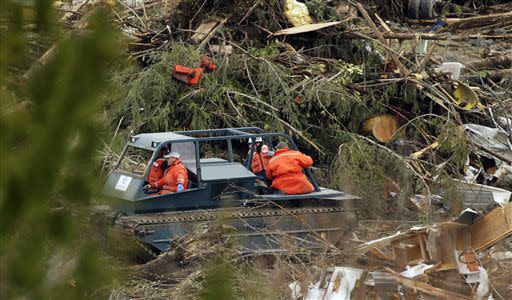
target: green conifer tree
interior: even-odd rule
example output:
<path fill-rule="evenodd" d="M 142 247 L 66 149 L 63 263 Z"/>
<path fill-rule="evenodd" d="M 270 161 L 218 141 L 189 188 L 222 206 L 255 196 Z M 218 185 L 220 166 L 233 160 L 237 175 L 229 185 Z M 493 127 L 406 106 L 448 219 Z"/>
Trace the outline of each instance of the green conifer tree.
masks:
<path fill-rule="evenodd" d="M 99 9 L 88 19 L 88 31 L 62 35 L 57 25 L 51 0 L 37 0 L 33 2 L 11 1 L 1 1 L 0 24 L 0 94 L 1 100 L 0 127 L 0 176 L 0 282 L 2 299 L 25 298 L 42 298 L 59 299 L 92 298 L 100 286 L 107 286 L 110 282 L 105 266 L 98 257 L 96 248 L 84 236 L 86 214 L 85 209 L 97 191 L 98 183 L 95 157 L 99 146 L 101 126 L 97 120 L 107 82 L 107 68 L 117 55 L 119 38 L 108 21 L 109 17 L 105 10 Z M 37 69 L 28 80 L 22 80 L 22 75 L 35 60 L 26 58 L 31 52 L 34 40 L 57 44 L 57 51 L 45 64 Z"/>

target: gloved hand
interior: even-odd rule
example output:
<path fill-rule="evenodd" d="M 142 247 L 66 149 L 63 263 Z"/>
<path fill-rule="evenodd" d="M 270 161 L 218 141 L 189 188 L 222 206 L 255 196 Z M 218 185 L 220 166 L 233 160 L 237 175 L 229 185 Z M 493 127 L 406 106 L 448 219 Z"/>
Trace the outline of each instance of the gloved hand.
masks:
<path fill-rule="evenodd" d="M 151 189 L 151 184 L 146 184 L 143 188 L 144 191 L 146 191 L 150 189 Z"/>
<path fill-rule="evenodd" d="M 180 192 L 184 190 L 184 188 L 183 184 L 179 183 L 177 185 L 177 191 Z"/>

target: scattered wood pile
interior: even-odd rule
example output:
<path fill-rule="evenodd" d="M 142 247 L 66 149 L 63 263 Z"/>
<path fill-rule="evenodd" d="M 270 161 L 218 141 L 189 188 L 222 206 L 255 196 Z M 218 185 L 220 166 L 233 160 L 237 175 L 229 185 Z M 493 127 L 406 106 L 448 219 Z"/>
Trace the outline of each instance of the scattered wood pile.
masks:
<path fill-rule="evenodd" d="M 502 252 L 496 249 L 490 250 L 492 246 L 512 235 L 512 204 L 508 204 L 503 207 L 497 208 L 483 215 L 468 209 L 453 221 L 440 223 L 425 227 L 414 227 L 404 232 L 398 232 L 393 235 L 364 243 L 356 247 L 355 252 L 364 253 L 364 259 L 359 260 L 359 268 L 349 267 L 340 267 L 328 268 L 322 273 L 318 282 L 302 290 L 299 283 L 292 284 L 292 298 L 296 299 L 304 295 L 306 299 L 369 299 L 382 298 L 389 299 L 434 297 L 436 299 L 486 299 L 492 294 L 494 299 L 508 299 L 512 294 L 509 287 L 502 295 L 494 287 L 490 279 L 495 277 L 491 274 L 499 271 L 493 268 L 495 262 L 511 264 L 512 254 L 509 250 Z"/>

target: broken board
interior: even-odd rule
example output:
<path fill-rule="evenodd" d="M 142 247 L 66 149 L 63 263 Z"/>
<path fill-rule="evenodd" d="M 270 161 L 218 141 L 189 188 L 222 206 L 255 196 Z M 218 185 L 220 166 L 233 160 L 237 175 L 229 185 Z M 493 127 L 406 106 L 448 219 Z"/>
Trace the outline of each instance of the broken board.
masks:
<path fill-rule="evenodd" d="M 195 31 L 194 35 L 190 38 L 194 43 L 199 43 L 203 41 L 215 28 L 219 23 L 218 21 L 208 21 L 210 22 L 205 22 L 201 24 L 200 25 Z"/>
<path fill-rule="evenodd" d="M 274 36 L 285 35 L 290 35 L 308 32 L 314 31 L 328 27 L 330 27 L 342 23 L 341 21 L 337 21 L 335 22 L 331 22 L 312 24 L 303 25 L 284 29 L 277 31 L 273 34 Z"/>
<path fill-rule="evenodd" d="M 506 206 L 496 208 L 484 216 L 474 222 L 470 227 L 470 232 L 473 250 L 482 250 L 491 246 L 508 236 L 512 235 L 512 203 L 508 203 Z"/>

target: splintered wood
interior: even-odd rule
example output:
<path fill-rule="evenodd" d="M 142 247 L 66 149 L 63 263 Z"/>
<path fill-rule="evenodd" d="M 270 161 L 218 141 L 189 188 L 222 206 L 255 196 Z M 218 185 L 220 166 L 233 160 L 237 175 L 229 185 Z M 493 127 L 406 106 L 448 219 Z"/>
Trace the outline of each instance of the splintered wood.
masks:
<path fill-rule="evenodd" d="M 396 276 L 396 281 L 406 287 L 423 292 L 424 293 L 437 297 L 440 299 L 473 299 L 473 297 L 454 292 L 441 289 L 433 286 L 427 283 L 422 282 L 400 276 Z"/>
<path fill-rule="evenodd" d="M 377 249 L 390 246 L 393 254 L 393 260 L 399 265 L 403 266 L 416 264 L 425 261 L 429 260 L 453 267 L 455 262 L 454 251 L 462 251 L 466 249 L 472 249 L 476 251 L 484 250 L 507 237 L 512 235 L 512 203 L 508 203 L 507 205 L 494 209 L 487 214 L 477 220 L 469 226 L 464 224 L 453 222 L 447 222 L 439 223 L 429 227 L 414 228 L 404 233 L 399 232 L 394 235 L 377 240 L 368 242 L 356 248 L 355 251 L 359 253 L 366 253 L 371 250 L 374 254 Z"/>
<path fill-rule="evenodd" d="M 473 249 L 478 250 L 482 250 L 491 246 L 505 238 L 512 235 L 512 203 L 509 203 L 503 207 L 497 208 L 476 221 L 470 227 L 471 240 Z"/>

